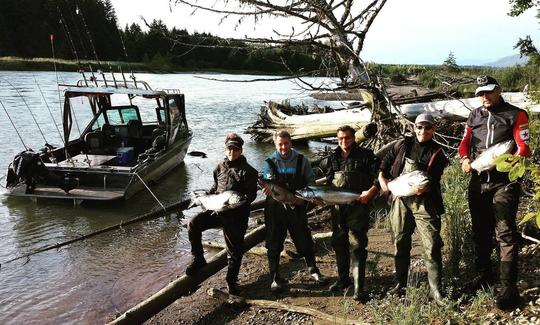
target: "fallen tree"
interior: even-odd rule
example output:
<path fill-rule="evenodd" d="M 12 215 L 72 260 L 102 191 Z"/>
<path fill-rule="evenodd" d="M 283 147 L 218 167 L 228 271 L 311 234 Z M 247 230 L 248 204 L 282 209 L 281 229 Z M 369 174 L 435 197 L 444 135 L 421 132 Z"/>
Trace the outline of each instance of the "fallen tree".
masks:
<path fill-rule="evenodd" d="M 150 318 L 181 297 L 189 294 L 197 289 L 200 284 L 226 266 L 227 262 L 227 252 L 223 250 L 212 257 L 204 267 L 194 276 L 190 276 L 184 275 L 170 283 L 165 287 L 137 305 L 133 307 L 117 318 L 108 324 L 138 324 L 142 323 Z M 256 228 L 246 235 L 244 245 L 247 251 L 264 240 L 266 230 L 264 225 Z"/>

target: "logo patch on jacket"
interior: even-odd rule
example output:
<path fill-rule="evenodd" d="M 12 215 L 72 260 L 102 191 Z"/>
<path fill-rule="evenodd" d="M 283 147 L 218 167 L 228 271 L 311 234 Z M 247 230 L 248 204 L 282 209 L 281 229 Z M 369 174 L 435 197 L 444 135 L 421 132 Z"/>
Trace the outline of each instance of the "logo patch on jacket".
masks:
<path fill-rule="evenodd" d="M 528 146 L 529 142 L 529 129 L 528 124 L 523 124 L 519 126 L 519 132 L 521 141 L 522 139 Z"/>

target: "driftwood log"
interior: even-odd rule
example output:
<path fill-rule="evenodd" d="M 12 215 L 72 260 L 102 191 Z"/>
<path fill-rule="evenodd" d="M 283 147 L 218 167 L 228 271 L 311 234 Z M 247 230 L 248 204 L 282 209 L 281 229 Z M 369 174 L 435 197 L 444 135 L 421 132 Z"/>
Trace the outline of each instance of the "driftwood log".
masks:
<path fill-rule="evenodd" d="M 200 284 L 226 266 L 227 262 L 227 255 L 224 250 L 211 258 L 205 266 L 194 276 L 190 276 L 184 275 L 170 283 L 162 289 L 137 305 L 128 310 L 123 314 L 108 324 L 140 324 L 147 320 L 181 297 L 189 294 L 197 289 Z M 246 235 L 244 245 L 247 250 L 264 240 L 265 234 L 265 227 L 263 224 Z"/>
<path fill-rule="evenodd" d="M 251 126 L 247 128 L 246 133 L 252 134 L 252 138 L 256 141 L 263 142 L 271 142 L 273 134 L 278 130 L 287 130 L 291 135 L 292 140 L 304 140 L 317 139 L 334 136 L 338 127 L 347 124 L 358 130 L 371 121 L 371 112 L 369 108 L 357 108 L 345 109 L 327 113 L 300 115 L 288 115 L 282 112 L 282 105 L 272 102 L 270 102 L 261 109 L 258 120 Z M 367 106 L 372 106 L 373 98 L 371 95 Z"/>
<path fill-rule="evenodd" d="M 428 112 L 438 118 L 450 120 L 465 121 L 468 117 L 471 110 L 481 106 L 481 103 L 478 97 L 473 98 L 468 98 L 448 100 L 419 103 L 398 105 L 399 110 L 408 118 L 413 118 L 422 113 Z M 505 101 L 520 108 L 529 110 L 532 114 L 536 114 L 540 113 L 540 104 L 533 104 L 526 94 L 521 92 L 506 92 L 501 94 Z"/>
<path fill-rule="evenodd" d="M 207 289 L 207 294 L 210 296 L 225 302 L 233 304 L 256 306 L 262 308 L 283 310 L 285 311 L 303 314 L 311 316 L 333 324 L 367 324 L 359 320 L 355 320 L 347 319 L 324 313 L 318 310 L 306 307 L 298 306 L 267 300 L 243 299 L 245 298 L 230 295 L 220 290 L 213 288 Z"/>

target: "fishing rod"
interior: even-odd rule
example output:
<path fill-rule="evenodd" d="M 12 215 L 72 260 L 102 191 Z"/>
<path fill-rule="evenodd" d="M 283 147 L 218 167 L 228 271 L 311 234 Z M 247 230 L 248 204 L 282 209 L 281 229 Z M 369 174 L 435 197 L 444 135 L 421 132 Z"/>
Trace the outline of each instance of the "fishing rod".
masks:
<path fill-rule="evenodd" d="M 10 116 L 6 108 L 1 100 L 0 99 L 0 103 L 9 120 L 17 134 L 21 142 L 25 148 L 27 151 L 28 149 L 28 148 L 24 142 L 18 130 Z"/>
<path fill-rule="evenodd" d="M 160 217 L 164 215 L 182 211 L 188 208 L 191 202 L 190 198 L 182 201 L 166 206 L 164 210 L 159 210 L 147 213 L 127 220 L 85 235 L 80 236 L 70 240 L 43 247 L 35 250 L 27 254 L 21 255 L 6 261 L 0 263 L 0 268 L 3 265 L 25 258 L 29 258 L 34 255 L 50 250 L 59 248 L 73 243 L 79 241 L 93 237 L 113 230 L 120 229 L 124 226 L 143 221 L 145 221 Z"/>
<path fill-rule="evenodd" d="M 181 201 L 167 206 L 162 210 L 160 210 L 149 212 L 119 223 L 79 237 L 60 243 L 58 243 L 40 248 L 31 252 L 0 263 L 0 270 L 1 266 L 25 258 L 30 259 L 31 256 L 47 251 L 58 248 L 108 232 L 113 230 L 120 229 L 124 226 L 130 225 L 138 222 L 151 220 L 168 215 L 181 212 L 190 208 L 191 199 L 185 199 Z M 264 207 L 265 201 L 262 200 L 251 203 L 251 209 L 252 211 L 260 209 Z"/>
<path fill-rule="evenodd" d="M 67 38 L 71 49 L 76 59 L 79 66 L 80 67 L 81 66 L 81 62 L 78 55 L 77 51 L 70 33 L 66 22 L 58 5 L 56 7 L 60 18 L 60 22 L 62 26 Z"/>
<path fill-rule="evenodd" d="M 58 102 L 60 111 L 61 117 L 63 117 L 63 110 L 61 97 L 60 90 L 60 86 L 58 73 L 57 69 L 55 52 L 54 41 L 54 34 L 50 34 L 50 40 L 51 48 L 53 59 L 53 63 L 55 74 L 57 85 Z M 66 143 L 67 140 L 62 136 L 61 135 L 62 141 L 64 144 L 64 151 L 65 157 L 66 159 L 70 159 L 69 153 L 67 148 Z"/>
<path fill-rule="evenodd" d="M 44 102 L 56 129 L 57 129 L 59 136 L 61 140 L 65 147 L 65 142 L 62 135 L 54 118 L 51 110 L 48 104 L 40 86 L 34 74 L 33 76 L 34 80 L 36 84 Z"/>
<path fill-rule="evenodd" d="M 6 79 L 1 79 L 8 84 L 16 91 L 18 95 L 21 99 L 27 108 L 30 114 L 40 133 L 46 144 L 48 144 L 48 141 L 47 141 L 43 132 L 40 127 L 38 122 L 37 121 L 28 104 L 20 92 L 10 81 Z"/>
<path fill-rule="evenodd" d="M 95 58 L 98 64 L 98 67 L 101 68 L 101 63 L 98 57 L 96 49 L 94 45 L 94 43 L 87 25 L 84 16 L 77 3 L 76 1 L 76 11 L 75 9 L 76 14 L 80 16 L 83 24 L 83 26 L 89 40 Z"/>

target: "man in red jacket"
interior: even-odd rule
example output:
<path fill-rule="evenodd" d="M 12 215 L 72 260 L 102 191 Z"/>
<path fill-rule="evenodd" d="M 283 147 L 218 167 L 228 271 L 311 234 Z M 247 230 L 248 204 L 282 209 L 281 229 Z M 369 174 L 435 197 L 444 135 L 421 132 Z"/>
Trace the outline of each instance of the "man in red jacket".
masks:
<path fill-rule="evenodd" d="M 501 289 L 496 299 L 497 306 L 501 309 L 513 309 L 519 304 L 519 292 L 517 286 L 519 239 L 516 224 L 516 216 L 519 202 L 520 182 L 509 182 L 508 173 L 500 172 L 495 169 L 479 172 L 471 168 L 471 162 L 489 147 L 508 140 L 514 140 L 516 145 L 515 155 L 530 157 L 529 140 L 528 117 L 526 112 L 504 101 L 501 95 L 501 87 L 495 79 L 489 76 L 479 76 L 477 80 L 476 94 L 482 102 L 482 106 L 471 111 L 467 123 L 464 136 L 461 142 L 459 150 L 463 171 L 471 174 L 468 192 L 468 200 L 471 213 L 475 259 L 475 267 L 478 274 L 471 282 L 469 288 L 475 290 L 492 285 L 494 281 L 490 258 L 493 247 L 492 240 L 494 233 L 500 248 L 500 275 Z"/>

